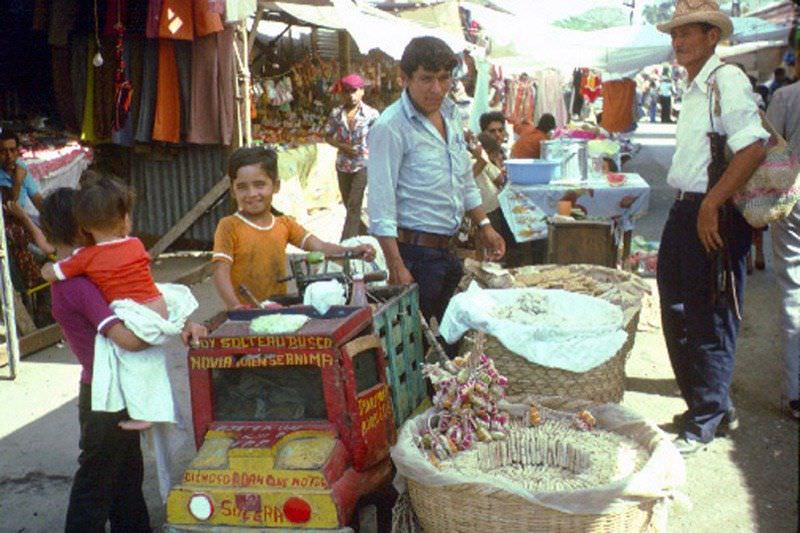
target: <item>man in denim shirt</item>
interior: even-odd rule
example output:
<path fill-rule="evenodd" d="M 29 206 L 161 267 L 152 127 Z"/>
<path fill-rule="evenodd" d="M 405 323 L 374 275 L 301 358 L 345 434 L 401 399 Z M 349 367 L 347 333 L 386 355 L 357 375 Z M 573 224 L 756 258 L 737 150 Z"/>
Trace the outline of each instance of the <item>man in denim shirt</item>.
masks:
<path fill-rule="evenodd" d="M 481 197 L 472 174 L 472 166 L 455 105 L 446 98 L 452 82 L 451 72 L 457 63 L 456 56 L 444 42 L 435 37 L 420 37 L 411 40 L 404 51 L 400 64 L 405 87 L 400 99 L 387 108 L 374 124 L 368 136 L 369 158 L 367 165 L 368 171 L 370 232 L 378 238 L 386 259 L 391 284 L 406 284 L 415 282 L 419 285 L 421 310 L 426 319 L 435 316 L 440 321 L 462 275 L 461 261 L 450 252 L 450 243 L 458 229 L 465 211 L 480 229 L 480 239 L 488 260 L 498 260 L 505 254 L 505 242 L 493 228 L 481 205 Z"/>

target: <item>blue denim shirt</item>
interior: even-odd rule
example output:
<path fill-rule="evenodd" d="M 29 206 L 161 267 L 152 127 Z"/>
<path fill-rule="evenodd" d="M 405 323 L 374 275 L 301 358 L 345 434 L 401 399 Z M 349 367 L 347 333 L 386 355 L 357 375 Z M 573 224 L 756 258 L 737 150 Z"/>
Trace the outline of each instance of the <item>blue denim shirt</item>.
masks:
<path fill-rule="evenodd" d="M 432 123 L 414 107 L 405 90 L 401 97 L 384 111 L 372 127 L 368 136 L 369 158 L 367 163 L 368 175 L 368 210 L 370 222 L 370 233 L 377 236 L 397 237 L 397 227 L 443 235 L 454 235 L 465 213 L 481 205 L 481 195 L 472 174 L 472 165 L 461 127 L 460 117 L 455 104 L 446 98 L 440 109 L 446 125 L 447 141 L 443 138 Z"/>

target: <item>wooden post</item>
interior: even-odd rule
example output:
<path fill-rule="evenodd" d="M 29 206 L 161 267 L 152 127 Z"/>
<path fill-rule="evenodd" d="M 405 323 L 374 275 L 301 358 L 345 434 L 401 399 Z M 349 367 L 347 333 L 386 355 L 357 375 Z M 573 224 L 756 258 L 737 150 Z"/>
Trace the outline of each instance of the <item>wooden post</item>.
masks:
<path fill-rule="evenodd" d="M 310 37 L 311 43 L 311 49 L 312 55 L 316 56 L 318 53 L 318 28 L 312 28 Z"/>
<path fill-rule="evenodd" d="M 350 37 L 348 32 L 344 30 L 339 30 L 338 33 L 339 68 L 339 73 L 340 77 L 347 75 L 351 69 L 351 50 Z"/>

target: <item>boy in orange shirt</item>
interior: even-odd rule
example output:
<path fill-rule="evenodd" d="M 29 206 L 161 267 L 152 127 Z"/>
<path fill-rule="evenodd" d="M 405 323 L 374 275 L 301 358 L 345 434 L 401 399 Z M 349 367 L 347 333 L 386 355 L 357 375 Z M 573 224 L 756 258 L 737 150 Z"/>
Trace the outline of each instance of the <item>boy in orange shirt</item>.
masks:
<path fill-rule="evenodd" d="M 238 287 L 244 284 L 260 302 L 272 296 L 286 293 L 286 284 L 277 282 L 286 275 L 286 248 L 287 242 L 306 251 L 319 251 L 327 254 L 360 253 L 367 262 L 375 258 L 375 249 L 367 244 L 348 248 L 322 241 L 308 232 L 293 219 L 287 216 L 272 214 L 272 196 L 280 190 L 280 183 L 277 170 L 277 155 L 273 150 L 260 147 L 239 148 L 229 159 L 228 174 L 231 180 L 231 191 L 238 208 L 237 213 L 222 219 L 219 223 L 215 234 L 213 259 L 215 263 L 214 282 L 220 296 L 228 309 L 234 309 L 248 303 L 238 295 Z"/>

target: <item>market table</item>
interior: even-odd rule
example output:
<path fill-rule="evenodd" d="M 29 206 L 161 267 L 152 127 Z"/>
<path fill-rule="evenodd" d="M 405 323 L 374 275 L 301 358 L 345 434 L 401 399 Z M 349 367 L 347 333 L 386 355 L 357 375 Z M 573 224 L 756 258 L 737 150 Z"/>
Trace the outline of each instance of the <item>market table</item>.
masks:
<path fill-rule="evenodd" d="M 625 179 L 621 185 L 610 185 L 607 179 L 591 179 L 581 182 L 569 181 L 558 181 L 548 184 L 523 186 L 511 183 L 498 194 L 499 204 L 518 243 L 547 238 L 547 218 L 556 214 L 559 200 L 571 200 L 574 207 L 580 207 L 589 219 L 601 219 L 613 221 L 623 237 L 623 257 L 629 256 L 630 240 L 635 221 L 646 213 L 649 206 L 650 187 L 640 175 L 635 173 L 624 173 Z"/>
<path fill-rule="evenodd" d="M 25 149 L 22 153 L 22 158 L 33 178 L 38 182 L 40 189 L 43 194 L 56 188 L 63 187 L 76 188 L 81 174 L 91 163 L 93 159 L 93 153 L 91 148 L 83 146 L 76 141 L 71 141 L 58 148 L 51 147 L 40 149 Z"/>

